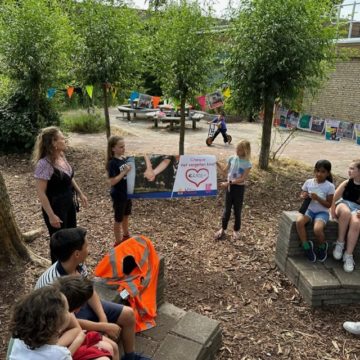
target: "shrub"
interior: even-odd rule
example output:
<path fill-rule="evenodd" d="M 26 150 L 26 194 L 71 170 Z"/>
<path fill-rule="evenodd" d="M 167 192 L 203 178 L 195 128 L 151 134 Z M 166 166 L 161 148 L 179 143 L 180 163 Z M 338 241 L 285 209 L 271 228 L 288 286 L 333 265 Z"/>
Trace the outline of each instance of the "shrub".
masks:
<path fill-rule="evenodd" d="M 47 99 L 40 99 L 39 104 L 39 111 L 36 117 L 35 117 L 33 112 L 31 112 L 31 102 L 22 89 L 16 89 L 12 95 L 7 100 L 0 104 L 0 151 L 5 153 L 20 152 L 29 152 L 33 147 L 37 133 L 41 128 L 52 125 L 59 125 L 59 117 L 57 113 L 52 107 Z"/>
<path fill-rule="evenodd" d="M 82 133 L 94 133 L 101 132 L 105 130 L 105 121 L 99 114 L 77 113 L 74 113 L 63 115 L 61 122 L 62 126 L 66 131 Z"/>

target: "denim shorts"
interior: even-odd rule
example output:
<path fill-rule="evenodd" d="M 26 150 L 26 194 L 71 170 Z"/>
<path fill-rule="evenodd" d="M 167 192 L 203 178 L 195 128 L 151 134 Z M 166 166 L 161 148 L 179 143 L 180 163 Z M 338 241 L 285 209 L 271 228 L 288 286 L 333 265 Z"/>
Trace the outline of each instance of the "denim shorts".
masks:
<path fill-rule="evenodd" d="M 316 213 L 308 209 L 305 213 L 304 215 L 310 218 L 313 222 L 318 220 L 324 222 L 325 224 L 328 222 L 329 218 L 329 212 L 324 211 L 320 212 L 316 212 Z"/>
<path fill-rule="evenodd" d="M 360 210 L 360 205 L 351 201 L 347 200 L 345 200 L 341 198 L 341 199 L 336 202 L 336 206 L 337 205 L 341 203 L 344 203 L 350 210 L 351 214 L 353 214 L 357 213 L 358 210 Z"/>
<path fill-rule="evenodd" d="M 100 300 L 109 323 L 116 323 L 118 318 L 120 315 L 122 311 L 123 307 L 123 305 L 103 300 Z M 95 322 L 99 321 L 98 317 L 97 316 L 90 306 L 89 306 L 87 302 L 86 304 L 81 307 L 81 309 L 74 315 L 79 319 L 89 320 Z"/>

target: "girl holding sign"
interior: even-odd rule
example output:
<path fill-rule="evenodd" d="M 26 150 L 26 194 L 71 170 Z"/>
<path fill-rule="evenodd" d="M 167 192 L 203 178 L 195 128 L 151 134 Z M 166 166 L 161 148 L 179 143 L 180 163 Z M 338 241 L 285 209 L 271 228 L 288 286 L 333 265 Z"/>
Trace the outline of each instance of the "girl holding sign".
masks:
<path fill-rule="evenodd" d="M 251 153 L 251 148 L 250 143 L 246 140 L 242 140 L 237 144 L 236 151 L 236 155 L 231 156 L 228 161 L 226 169 L 227 175 L 227 181 L 220 183 L 220 187 L 226 189 L 225 204 L 222 219 L 222 228 L 216 232 L 215 237 L 218 240 L 224 237 L 227 228 L 231 213 L 231 209 L 234 208 L 235 221 L 233 235 L 233 240 L 237 240 L 240 238 L 241 216 L 245 187 L 245 182 L 248 176 L 252 166 L 250 161 Z"/>
<path fill-rule="evenodd" d="M 131 171 L 131 166 L 128 164 L 125 155 L 125 143 L 124 138 L 114 135 L 109 138 L 108 142 L 106 166 L 111 186 L 111 196 L 113 204 L 114 214 L 114 229 L 115 241 L 114 246 L 117 246 L 121 242 L 129 238 L 129 215 L 131 215 L 132 203 L 130 199 L 128 199 L 127 186 L 127 174 Z"/>

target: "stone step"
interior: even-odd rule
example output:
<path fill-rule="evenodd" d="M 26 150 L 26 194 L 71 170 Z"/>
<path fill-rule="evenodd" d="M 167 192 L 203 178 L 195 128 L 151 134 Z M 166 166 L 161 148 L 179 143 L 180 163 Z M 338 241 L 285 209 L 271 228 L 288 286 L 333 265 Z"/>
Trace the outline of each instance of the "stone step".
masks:
<path fill-rule="evenodd" d="M 213 360 L 221 345 L 221 332 L 220 323 L 217 321 L 191 311 L 187 312 L 171 304 L 164 301 L 164 292 L 166 283 L 164 276 L 164 258 L 160 256 L 160 267 L 157 291 L 157 314 L 155 327 L 137 334 L 136 339 L 136 351 L 150 357 L 154 360 Z M 102 282 L 95 281 L 94 285 L 101 299 L 115 302 L 119 302 L 120 298 L 116 287 L 106 285 Z"/>
<path fill-rule="evenodd" d="M 329 244 L 328 259 L 323 263 L 318 262 L 314 263 L 309 262 L 305 257 L 298 236 L 295 223 L 298 215 L 298 211 L 287 211 L 282 214 L 279 224 L 279 232 L 276 246 L 275 257 L 275 261 L 280 270 L 285 273 L 291 282 L 296 286 L 306 302 L 313 306 L 319 306 L 327 304 L 337 304 L 360 303 L 360 270 L 356 270 L 350 274 L 344 272 L 342 261 L 335 261 L 332 257 L 332 253 L 333 245 L 337 238 L 338 228 L 337 222 L 333 221 L 329 221 L 325 229 L 325 237 Z M 312 225 L 308 224 L 306 228 L 308 239 L 315 242 L 315 237 L 313 231 Z M 354 252 L 355 262 L 360 263 L 360 243 L 358 243 Z"/>

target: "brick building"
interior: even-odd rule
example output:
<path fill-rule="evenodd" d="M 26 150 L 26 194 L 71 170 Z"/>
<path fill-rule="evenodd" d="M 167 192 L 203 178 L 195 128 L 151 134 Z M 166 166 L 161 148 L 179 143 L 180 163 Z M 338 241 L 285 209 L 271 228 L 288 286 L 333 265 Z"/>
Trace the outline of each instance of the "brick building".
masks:
<path fill-rule="evenodd" d="M 309 95 L 304 97 L 303 105 L 304 111 L 309 114 L 323 118 L 328 118 L 352 122 L 360 123 L 360 21 L 349 21 L 348 26 L 347 38 L 338 39 L 337 46 L 340 48 L 345 48 L 349 50 L 346 60 L 338 60 L 335 69 L 323 86 L 313 98 Z"/>

